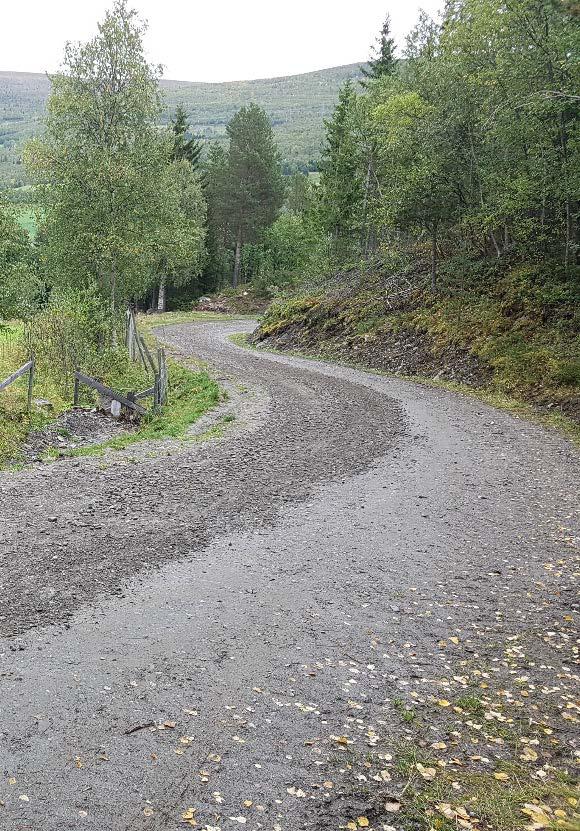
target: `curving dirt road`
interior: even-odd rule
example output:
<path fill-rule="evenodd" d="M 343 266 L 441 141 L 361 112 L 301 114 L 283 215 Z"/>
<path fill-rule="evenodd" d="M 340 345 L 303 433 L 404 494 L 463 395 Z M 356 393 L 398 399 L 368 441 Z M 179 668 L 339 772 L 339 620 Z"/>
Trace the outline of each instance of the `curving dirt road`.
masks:
<path fill-rule="evenodd" d="M 575 681 L 571 671 L 573 578 L 569 565 L 578 549 L 579 455 L 564 439 L 472 400 L 446 392 L 328 364 L 239 349 L 226 336 L 252 327 L 243 322 L 172 326 L 158 334 L 178 355 L 202 357 L 228 386 L 236 416 L 218 441 L 165 442 L 105 460 L 65 461 L 15 474 L 0 474 L 0 768 L 0 828 L 42 831 L 200 828 L 328 831 L 362 816 L 377 830 L 402 815 L 407 775 L 396 758 L 407 745 L 426 746 L 451 729 L 432 702 L 456 695 L 483 672 L 511 684 L 516 673 L 536 708 L 536 691 L 557 686 L 549 701 L 556 714 L 565 710 Z M 558 747 L 546 747 L 546 764 L 567 763 L 571 725 L 555 716 Z M 428 726 L 424 735 L 404 712 L 410 701 Z M 467 733 L 454 741 L 454 756 L 473 753 Z M 484 758 L 504 759 L 507 748 L 493 743 Z"/>

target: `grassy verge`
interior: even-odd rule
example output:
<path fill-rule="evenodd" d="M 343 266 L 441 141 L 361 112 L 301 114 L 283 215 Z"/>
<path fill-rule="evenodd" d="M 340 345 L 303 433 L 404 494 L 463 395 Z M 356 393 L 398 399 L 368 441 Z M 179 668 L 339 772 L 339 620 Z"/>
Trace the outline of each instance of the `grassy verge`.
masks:
<path fill-rule="evenodd" d="M 168 437 L 174 438 L 185 437 L 191 424 L 220 401 L 220 389 L 204 370 L 194 371 L 171 359 L 168 361 L 169 389 L 167 405 L 159 412 L 149 412 L 135 431 L 116 437 L 100 445 L 78 448 L 69 452 L 73 456 L 100 455 L 107 449 L 123 449 L 137 442 Z M 41 364 L 36 374 L 33 397 L 50 402 L 50 407 L 34 407 L 30 415 L 26 411 L 27 380 L 24 378 L 0 393 L 0 467 L 18 462 L 20 448 L 31 431 L 42 428 L 72 406 L 72 389 L 69 379 L 65 382 L 46 371 Z M 124 352 L 120 350 L 106 354 L 102 362 L 103 371 L 97 374 L 105 384 L 121 391 L 146 389 L 152 382 L 151 376 L 141 365 L 130 362 Z M 4 378 L 27 360 L 22 325 L 16 322 L 4 326 L 0 333 L 0 378 Z M 171 314 L 147 317 L 141 327 L 152 346 L 155 341 L 149 330 L 155 326 L 179 322 L 206 320 L 214 317 L 192 313 L 175 315 Z M 91 405 L 95 403 L 95 394 L 90 390 L 81 386 L 81 404 Z"/>
<path fill-rule="evenodd" d="M 39 429 L 67 408 L 67 402 L 62 390 L 52 379 L 40 373 L 36 373 L 33 394 L 34 398 L 50 401 L 52 406 L 50 410 L 34 409 L 29 415 L 26 410 L 28 376 L 24 376 L 6 389 L 0 392 L 0 467 L 18 456 L 19 449 L 31 430 Z M 0 378 L 4 379 L 28 360 L 23 338 L 23 327 L 18 321 L 2 324 L 0 331 Z"/>
<path fill-rule="evenodd" d="M 102 444 L 79 448 L 71 451 L 71 456 L 101 456 L 107 449 L 121 450 L 142 441 L 170 438 L 184 438 L 192 424 L 220 401 L 220 388 L 205 372 L 194 372 L 170 359 L 168 363 L 169 383 L 168 402 L 159 413 L 149 413 L 143 420 L 137 430 L 114 438 Z"/>
<path fill-rule="evenodd" d="M 416 383 L 450 391 L 473 398 L 498 409 L 506 411 L 517 417 L 525 419 L 533 423 L 559 431 L 580 448 L 580 425 L 558 411 L 542 412 L 529 403 L 512 397 L 493 388 L 475 388 L 466 384 L 414 375 L 395 374 L 363 364 L 354 360 L 347 360 L 333 353 L 331 348 L 315 353 L 296 350 L 281 350 L 266 346 L 261 346 L 258 351 L 268 351 L 280 354 L 288 354 L 308 360 L 330 360 L 341 365 L 358 369 L 362 371 L 387 376 L 393 376 Z M 237 333 L 230 336 L 229 340 L 239 346 L 250 349 L 257 349 L 245 333 Z"/>

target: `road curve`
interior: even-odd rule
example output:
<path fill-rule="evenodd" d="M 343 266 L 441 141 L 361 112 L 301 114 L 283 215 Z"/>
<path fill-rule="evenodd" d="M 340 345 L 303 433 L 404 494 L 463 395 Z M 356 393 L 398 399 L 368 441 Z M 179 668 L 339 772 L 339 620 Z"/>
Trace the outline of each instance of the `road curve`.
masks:
<path fill-rule="evenodd" d="M 202 357 L 231 390 L 237 416 L 218 441 L 160 444 L 124 457 L 61 462 L 0 477 L 0 753 L 5 777 L 0 783 L 0 829 L 119 831 L 180 828 L 191 809 L 199 827 L 327 831 L 361 812 L 386 823 L 368 790 L 358 788 L 332 737 L 355 734 L 347 753 L 388 747 L 406 735 L 389 704 L 420 680 L 450 672 L 449 655 L 437 646 L 454 631 L 464 660 L 495 661 L 494 645 L 509 637 L 542 632 L 569 613 L 574 596 L 567 568 L 546 569 L 546 563 L 567 562 L 578 541 L 579 454 L 561 437 L 462 396 L 396 379 L 297 358 L 243 350 L 228 341 L 228 335 L 250 329 L 248 322 L 172 325 L 158 334 L 178 355 Z M 533 639 L 537 684 L 547 682 L 555 667 L 540 637 Z"/>

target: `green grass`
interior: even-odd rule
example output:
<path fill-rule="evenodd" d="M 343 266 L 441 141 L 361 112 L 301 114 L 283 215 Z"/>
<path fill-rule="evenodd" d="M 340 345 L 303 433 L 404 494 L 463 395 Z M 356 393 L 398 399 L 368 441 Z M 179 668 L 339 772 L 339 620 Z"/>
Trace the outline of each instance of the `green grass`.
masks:
<path fill-rule="evenodd" d="M 174 361 L 168 360 L 169 384 L 168 402 L 158 413 L 152 412 L 145 417 L 137 430 L 114 438 L 102 444 L 73 450 L 70 455 L 75 456 L 100 456 L 108 449 L 121 450 L 139 442 L 167 438 L 185 438 L 191 425 L 220 401 L 220 390 L 218 384 L 204 372 L 193 372 Z"/>
<path fill-rule="evenodd" d="M 432 828 L 438 831 L 455 831 L 459 827 L 454 819 L 446 818 L 438 806 L 449 805 L 453 808 L 464 807 L 480 822 L 473 827 L 489 829 L 496 831 L 520 831 L 531 823 L 531 818 L 522 813 L 522 809 L 527 803 L 548 806 L 552 813 L 546 810 L 546 815 L 554 821 L 552 828 L 579 828 L 569 801 L 578 797 L 577 791 L 570 785 L 556 782 L 530 782 L 526 770 L 510 772 L 510 781 L 500 783 L 491 773 L 463 773 L 456 771 L 451 775 L 439 772 L 436 780 L 425 787 L 414 781 L 415 790 L 408 792 L 399 819 L 404 829 L 427 831 Z M 569 824 L 557 825 L 554 810 L 564 811 Z"/>
<path fill-rule="evenodd" d="M 190 426 L 203 414 L 217 404 L 220 399 L 219 386 L 203 371 L 193 371 L 174 361 L 168 360 L 169 388 L 167 405 L 159 412 L 149 412 L 135 431 L 116 437 L 102 445 L 75 449 L 70 455 L 100 455 L 107 449 L 123 449 L 137 442 L 168 437 L 178 438 L 185 437 Z M 46 371 L 44 365 L 38 365 L 32 397 L 49 400 L 53 406 L 49 412 L 34 409 L 29 415 L 26 410 L 27 378 L 20 379 L 6 390 L 0 392 L 0 468 L 9 463 L 18 463 L 20 449 L 30 431 L 41 428 L 70 407 L 72 403 L 72 385 Z M 119 350 L 102 356 L 103 371 L 98 374 L 105 384 L 122 391 L 147 389 L 152 383 L 151 375 L 139 364 L 129 362 L 125 353 Z M 6 377 L 27 360 L 22 324 L 15 322 L 2 325 L 0 331 L 0 378 Z M 167 315 L 147 319 L 154 325 L 159 325 L 159 317 L 165 322 L 186 322 L 190 320 L 208 319 L 208 315 L 184 314 L 176 317 Z M 96 399 L 93 391 L 81 386 L 80 404 L 94 405 Z M 152 335 L 148 334 L 148 339 L 153 343 Z"/>
<path fill-rule="evenodd" d="M 0 467 L 10 461 L 18 457 L 19 450 L 30 430 L 40 428 L 61 412 L 66 405 L 61 392 L 51 379 L 36 372 L 33 390 L 33 397 L 49 400 L 53 404 L 52 415 L 43 411 L 33 411 L 28 415 L 26 408 L 28 376 L 23 376 L 5 390 L 0 391 Z M 23 339 L 23 326 L 19 321 L 0 324 L 0 379 L 4 379 L 26 362 L 28 358 Z"/>

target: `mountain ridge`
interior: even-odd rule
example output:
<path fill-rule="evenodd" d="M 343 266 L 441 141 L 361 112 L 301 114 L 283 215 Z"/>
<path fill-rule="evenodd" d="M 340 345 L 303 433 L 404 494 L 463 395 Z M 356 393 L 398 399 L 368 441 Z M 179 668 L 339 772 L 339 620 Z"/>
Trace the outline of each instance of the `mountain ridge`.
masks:
<path fill-rule="evenodd" d="M 340 87 L 347 81 L 360 79 L 362 62 L 315 70 L 309 72 L 270 78 L 215 82 L 162 79 L 160 85 L 166 99 L 161 122 L 166 125 L 178 102 L 183 104 L 189 114 L 193 133 L 205 142 L 224 141 L 226 124 L 240 107 L 251 102 L 257 103 L 265 109 L 271 119 L 286 171 L 315 169 L 323 138 L 323 120 L 330 115 L 335 105 Z M 21 148 L 24 141 L 41 131 L 46 102 L 50 92 L 50 79 L 48 74 L 0 70 L 0 187 L 12 187 L 26 184 L 26 175 L 21 163 Z"/>

